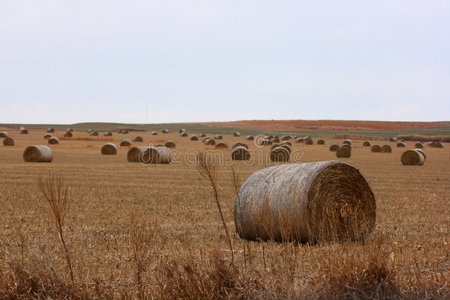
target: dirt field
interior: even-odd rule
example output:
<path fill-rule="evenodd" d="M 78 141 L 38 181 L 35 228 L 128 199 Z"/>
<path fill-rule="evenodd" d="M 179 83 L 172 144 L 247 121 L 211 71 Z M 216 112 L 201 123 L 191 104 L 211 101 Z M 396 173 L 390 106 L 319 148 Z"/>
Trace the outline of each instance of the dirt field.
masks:
<path fill-rule="evenodd" d="M 176 142 L 175 161 L 169 165 L 144 165 L 126 162 L 127 148 L 120 148 L 117 156 L 100 155 L 100 148 L 105 141 L 90 140 L 86 132 L 74 132 L 74 140 L 61 140 L 60 145 L 52 145 L 55 160 L 51 163 L 25 163 L 21 156 L 26 146 L 46 143 L 44 130 L 32 130 L 26 135 L 8 129 L 17 144 L 13 147 L 0 146 L 0 211 L 1 219 L 0 238 L 1 296 L 21 295 L 27 298 L 32 294 L 59 298 L 63 294 L 71 298 L 93 297 L 140 298 L 323 298 L 355 295 L 359 297 L 450 298 L 450 143 L 442 149 L 425 148 L 427 159 L 424 166 L 401 166 L 400 155 L 405 149 L 393 147 L 393 153 L 371 153 L 370 148 L 362 147 L 362 141 L 355 141 L 351 158 L 343 160 L 359 168 L 370 184 L 377 200 L 377 227 L 367 245 L 354 244 L 309 246 L 305 245 L 249 242 L 242 240 L 235 234 L 232 207 L 235 196 L 231 166 L 235 169 L 241 183 L 254 171 L 273 164 L 265 160 L 269 147 L 262 148 L 250 145 L 258 159 L 250 165 L 238 162 L 230 164 L 230 149 L 217 151 L 223 160 L 218 173 L 219 194 L 234 247 L 234 264 L 230 265 L 231 255 L 210 186 L 203 182 L 195 166 L 189 163 L 195 152 L 214 148 L 173 133 L 151 136 L 150 132 L 122 135 L 115 133 L 112 138 L 117 146 L 122 138 L 144 137 L 144 142 L 132 145 L 159 144 L 168 140 Z M 51 213 L 38 187 L 38 180 L 51 174 L 64 176 L 71 190 L 71 203 L 65 226 L 66 241 L 73 267 L 74 285 L 70 281 L 68 269 Z M 292 144 L 296 162 L 309 162 L 336 159 L 335 153 L 328 150 L 329 145 L 343 140 L 327 140 L 325 145 Z M 226 135 L 223 140 L 229 145 L 245 139 Z M 414 142 L 407 142 L 407 150 L 414 147 Z"/>

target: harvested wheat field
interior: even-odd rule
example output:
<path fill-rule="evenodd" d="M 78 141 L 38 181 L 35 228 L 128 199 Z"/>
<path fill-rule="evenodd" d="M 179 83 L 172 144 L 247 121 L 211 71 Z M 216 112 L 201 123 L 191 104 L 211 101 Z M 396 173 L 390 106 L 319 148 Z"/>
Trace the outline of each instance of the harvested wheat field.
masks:
<path fill-rule="evenodd" d="M 170 140 L 176 143 L 171 164 L 145 164 L 127 162 L 127 149 L 122 149 L 115 155 L 101 155 L 102 146 L 107 142 L 119 144 L 124 136 L 92 137 L 86 132 L 74 130 L 73 138 L 61 138 L 65 132 L 56 130 L 55 135 L 65 142 L 51 146 L 54 160 L 50 163 L 25 163 L 22 156 L 26 147 L 41 144 L 45 129 L 28 128 L 29 135 L 14 134 L 15 147 L 0 147 L 0 214 L 2 218 L 0 253 L 0 298 L 105 298 L 207 299 L 364 298 L 450 298 L 450 163 L 449 144 L 444 142 L 444 148 L 424 147 L 426 162 L 421 166 L 403 166 L 400 157 L 405 150 L 414 149 L 415 141 L 405 141 L 406 148 L 397 148 L 395 142 L 388 142 L 393 152 L 385 155 L 374 155 L 369 147 L 363 147 L 364 140 L 352 139 L 351 158 L 339 159 L 358 169 L 370 187 L 376 202 L 376 219 L 373 231 L 364 242 L 341 242 L 302 244 L 297 242 L 251 241 L 240 238 L 236 232 L 233 214 L 234 201 L 241 185 L 253 172 L 283 163 L 270 161 L 270 146 L 257 146 L 243 136 L 223 135 L 223 142 L 229 145 L 239 142 L 246 143 L 251 153 L 250 161 L 231 161 L 231 148 L 219 149 L 181 137 L 177 130 L 163 135 L 152 135 L 152 131 L 140 132 L 146 146 L 163 145 Z M 314 162 L 336 160 L 336 154 L 329 151 L 329 144 L 341 145 L 343 141 L 329 137 L 326 145 L 292 143 L 290 163 Z M 60 207 L 63 244 L 49 203 L 53 204 L 54 212 Z M 195 153 L 211 150 L 203 168 L 197 166 Z M 59 188 L 60 202 L 56 201 L 49 191 Z M 0 130 L 11 132 L 9 127 Z"/>

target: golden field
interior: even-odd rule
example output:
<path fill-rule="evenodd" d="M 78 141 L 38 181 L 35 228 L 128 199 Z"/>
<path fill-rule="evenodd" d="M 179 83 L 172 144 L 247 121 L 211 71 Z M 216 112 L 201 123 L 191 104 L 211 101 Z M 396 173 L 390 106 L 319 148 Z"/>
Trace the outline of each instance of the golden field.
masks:
<path fill-rule="evenodd" d="M 236 141 L 247 142 L 257 158 L 252 164 L 230 163 L 230 149 L 215 150 L 223 160 L 218 166 L 219 197 L 233 244 L 234 262 L 228 246 L 211 187 L 203 181 L 197 169 L 189 160 L 198 152 L 215 148 L 179 136 L 177 132 L 153 136 L 148 132 L 131 132 L 126 135 L 114 133 L 112 137 L 89 137 L 86 132 L 74 131 L 74 138 L 61 140 L 59 145 L 51 145 L 55 155 L 52 163 L 25 163 L 21 156 L 28 145 L 46 145 L 45 130 L 31 129 L 29 135 L 21 135 L 16 129 L 4 128 L 15 140 L 15 147 L 0 146 L 0 210 L 1 214 L 0 243 L 0 294 L 2 298 L 27 298 L 31 297 L 70 298 L 262 298 L 444 298 L 450 298 L 450 144 L 441 149 L 425 147 L 427 159 L 423 166 L 401 166 L 400 156 L 403 151 L 414 148 L 414 142 L 407 142 L 407 148 L 397 148 L 394 143 L 373 141 L 378 144 L 391 144 L 393 153 L 370 153 L 370 147 L 362 147 L 362 140 L 353 140 L 352 158 L 342 159 L 360 169 L 374 192 L 377 204 L 377 226 L 370 240 L 365 244 L 298 245 L 293 243 L 249 242 L 240 239 L 235 233 L 232 210 L 236 194 L 232 166 L 240 184 L 254 171 L 274 164 L 265 160 L 269 147 L 258 147 L 243 138 L 224 134 L 224 140 L 230 147 Z M 50 209 L 39 188 L 39 179 L 51 175 L 62 176 L 71 191 L 70 205 L 64 227 L 64 234 L 73 267 L 74 281 L 70 280 L 65 258 Z M 120 148 L 117 156 L 100 155 L 101 146 L 112 139 L 117 146 L 123 138 L 133 139 L 137 135 L 144 137 L 144 142 L 132 145 L 161 144 L 168 140 L 176 142 L 175 159 L 170 165 L 145 165 L 127 162 L 126 155 L 128 148 Z M 336 159 L 335 154 L 327 149 L 333 143 L 341 144 L 342 140 L 325 139 L 326 145 L 305 145 L 291 140 L 296 162 L 310 162 Z M 64 132 L 56 132 L 55 136 L 62 136 Z"/>

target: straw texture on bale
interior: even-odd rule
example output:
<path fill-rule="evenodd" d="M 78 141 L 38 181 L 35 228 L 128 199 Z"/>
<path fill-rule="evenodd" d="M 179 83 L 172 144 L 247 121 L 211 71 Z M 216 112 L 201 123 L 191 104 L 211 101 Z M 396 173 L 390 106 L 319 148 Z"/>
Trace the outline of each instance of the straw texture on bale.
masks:
<path fill-rule="evenodd" d="M 335 144 L 331 145 L 331 147 L 330 145 L 329 150 L 333 152 L 337 151 L 340 147 L 339 145 Z"/>
<path fill-rule="evenodd" d="M 14 146 L 15 144 L 14 140 L 10 137 L 6 137 L 3 141 L 3 145 L 6 146 Z"/>
<path fill-rule="evenodd" d="M 426 161 L 426 159 L 427 158 L 425 153 L 423 150 L 423 149 L 414 149 L 417 151 L 423 154 L 423 155 Z"/>
<path fill-rule="evenodd" d="M 363 144 L 364 147 L 370 147 L 371 145 L 372 144 L 368 141 L 364 141 Z"/>
<path fill-rule="evenodd" d="M 311 139 L 306 139 L 305 142 L 306 145 L 313 145 L 313 140 Z"/>
<path fill-rule="evenodd" d="M 26 148 L 23 154 L 23 158 L 25 162 L 52 162 L 53 158 L 53 152 L 51 148 L 47 146 L 43 145 L 33 145 L 35 146 L 30 146 Z"/>
<path fill-rule="evenodd" d="M 313 244 L 322 242 L 339 241 L 362 241 L 366 240 L 375 227 L 376 215 L 376 205 L 375 198 L 370 187 L 365 179 L 356 168 L 346 163 L 335 161 L 320 162 L 299 164 L 287 164 L 266 168 L 253 173 L 243 184 L 235 201 L 234 212 L 234 218 L 237 232 L 241 238 L 252 240 L 296 241 Z"/>
<path fill-rule="evenodd" d="M 134 138 L 134 142 L 143 142 L 143 138 L 141 136 L 137 136 Z"/>
<path fill-rule="evenodd" d="M 101 149 L 101 154 L 104 155 L 116 155 L 118 151 L 117 146 L 115 144 L 111 143 L 107 143 L 103 145 Z"/>
<path fill-rule="evenodd" d="M 290 141 L 286 141 L 281 144 L 284 145 L 292 146 L 292 143 Z"/>
<path fill-rule="evenodd" d="M 322 139 L 319 139 L 317 142 L 318 145 L 324 145 L 325 143 L 326 142 Z"/>
<path fill-rule="evenodd" d="M 397 142 L 396 146 L 397 144 L 397 147 L 403 147 L 401 148 L 406 147 L 406 143 L 402 142 Z"/>
<path fill-rule="evenodd" d="M 54 133 L 55 131 L 55 129 L 53 128 L 47 128 L 46 132 L 49 133 Z"/>
<path fill-rule="evenodd" d="M 131 141 L 129 139 L 125 139 L 120 142 L 120 146 L 131 146 Z"/>
<path fill-rule="evenodd" d="M 48 144 L 53 145 L 59 144 L 59 139 L 56 137 L 52 137 L 48 140 Z"/>
<path fill-rule="evenodd" d="M 150 147 L 146 149 L 145 149 L 140 158 L 142 163 L 149 164 L 169 164 L 172 160 L 172 152 L 169 148 L 165 147 Z"/>
<path fill-rule="evenodd" d="M 290 159 L 290 147 L 289 150 L 282 146 L 280 146 L 275 148 L 270 151 L 270 160 L 274 162 L 288 162 Z"/>
<path fill-rule="evenodd" d="M 377 145 L 373 145 L 371 148 L 371 152 L 381 152 L 381 146 Z"/>
<path fill-rule="evenodd" d="M 72 131 L 66 131 L 64 135 L 64 137 L 72 137 L 73 136 Z"/>
<path fill-rule="evenodd" d="M 130 162 L 139 162 L 141 157 L 143 153 L 148 147 L 140 146 L 136 147 L 133 147 L 128 150 L 127 156 L 127 160 Z"/>
<path fill-rule="evenodd" d="M 215 147 L 217 149 L 223 149 L 228 148 L 228 145 L 227 144 L 223 142 L 220 142 L 216 144 Z"/>
<path fill-rule="evenodd" d="M 248 145 L 244 143 L 238 142 L 237 142 L 233 144 L 232 149 L 236 148 L 237 147 L 243 147 L 247 149 L 248 149 Z"/>
<path fill-rule="evenodd" d="M 384 153 L 391 153 L 392 151 L 392 149 L 390 145 L 383 145 L 381 148 L 381 152 Z"/>
<path fill-rule="evenodd" d="M 176 146 L 176 144 L 172 141 L 168 141 L 165 143 L 165 147 L 170 148 L 175 148 Z"/>
<path fill-rule="evenodd" d="M 351 148 L 349 147 L 340 147 L 336 152 L 336 157 L 339 158 L 350 158 L 351 156 Z"/>
<path fill-rule="evenodd" d="M 419 148 L 420 149 L 424 147 L 422 143 L 418 142 L 415 143 L 415 148 Z"/>
<path fill-rule="evenodd" d="M 4 138 L 8 137 L 8 132 L 0 132 L 0 138 Z"/>
<path fill-rule="evenodd" d="M 426 159 L 426 156 L 425 156 L 423 151 L 419 149 L 416 149 L 412 150 L 408 150 L 403 153 L 401 157 L 401 161 L 403 165 L 418 165 L 420 166 L 424 164 Z"/>
<path fill-rule="evenodd" d="M 193 141 L 198 141 L 198 137 L 196 136 L 191 136 L 190 140 Z"/>
<path fill-rule="evenodd" d="M 250 136 L 252 135 L 248 136 L 247 135 L 246 140 L 254 140 L 254 136 Z"/>
<path fill-rule="evenodd" d="M 232 160 L 249 160 L 250 158 L 250 153 L 248 149 L 244 147 L 237 147 L 233 149 L 231 154 Z"/>

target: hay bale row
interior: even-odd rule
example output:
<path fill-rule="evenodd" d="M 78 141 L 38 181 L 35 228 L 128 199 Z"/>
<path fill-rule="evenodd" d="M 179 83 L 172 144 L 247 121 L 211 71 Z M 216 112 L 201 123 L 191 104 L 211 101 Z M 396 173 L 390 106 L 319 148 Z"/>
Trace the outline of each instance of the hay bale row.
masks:
<path fill-rule="evenodd" d="M 107 143 L 103 145 L 101 149 L 101 154 L 104 155 L 116 155 L 118 152 L 117 146 L 113 143 Z"/>
<path fill-rule="evenodd" d="M 383 145 L 381 148 L 381 152 L 384 153 L 391 153 L 392 151 L 392 149 L 390 145 Z"/>
<path fill-rule="evenodd" d="M 152 130 L 151 135 L 155 136 L 159 134 L 157 133 L 159 132 L 153 131 Z"/>
<path fill-rule="evenodd" d="M 294 164 L 287 164 L 266 168 L 253 173 L 243 184 L 235 201 L 234 210 L 234 217 L 237 233 L 242 238 L 252 240 L 298 241 L 304 243 L 316 243 L 334 241 L 362 241 L 366 240 L 375 227 L 376 215 L 376 204 L 374 195 L 368 183 L 356 168 L 346 163 L 335 161 L 327 161 L 314 163 Z"/>
<path fill-rule="evenodd" d="M 381 152 L 381 146 L 377 145 L 373 145 L 371 148 L 371 151 L 374 152 Z"/>
<path fill-rule="evenodd" d="M 23 154 L 23 158 L 25 162 L 52 162 L 53 158 L 53 152 L 51 148 L 47 146 L 43 145 L 34 145 L 26 148 Z"/>
<path fill-rule="evenodd" d="M 26 128 L 22 127 L 20 129 L 20 134 L 28 134 L 29 132 Z"/>
<path fill-rule="evenodd" d="M 326 142 L 322 139 L 319 139 L 317 142 L 318 145 L 324 145 L 325 143 Z"/>
<path fill-rule="evenodd" d="M 416 165 L 420 166 L 424 164 L 426 159 L 426 156 L 422 149 L 415 149 L 413 150 L 408 150 L 403 153 L 401 157 L 401 161 L 403 165 Z"/>
<path fill-rule="evenodd" d="M 240 132 L 234 132 L 233 135 L 235 137 L 240 137 L 241 136 Z"/>
<path fill-rule="evenodd" d="M 91 130 L 88 134 L 90 136 L 99 136 L 99 135 L 98 131 Z"/>
<path fill-rule="evenodd" d="M 214 138 L 214 140 L 222 140 L 223 138 L 223 136 L 221 135 L 216 135 L 212 138 Z"/>
<path fill-rule="evenodd" d="M 203 143 L 206 145 L 214 145 L 216 144 L 215 140 L 207 137 L 203 138 Z"/>
<path fill-rule="evenodd" d="M 167 134 L 170 132 L 168 129 L 164 129 L 163 128 L 162 133 Z"/>
<path fill-rule="evenodd" d="M 421 142 L 416 142 L 415 144 L 415 148 L 421 149 L 425 147 L 424 146 Z"/>
<path fill-rule="evenodd" d="M 69 131 L 69 130 L 65 132 L 64 137 L 72 137 L 73 135 L 72 131 Z"/>

